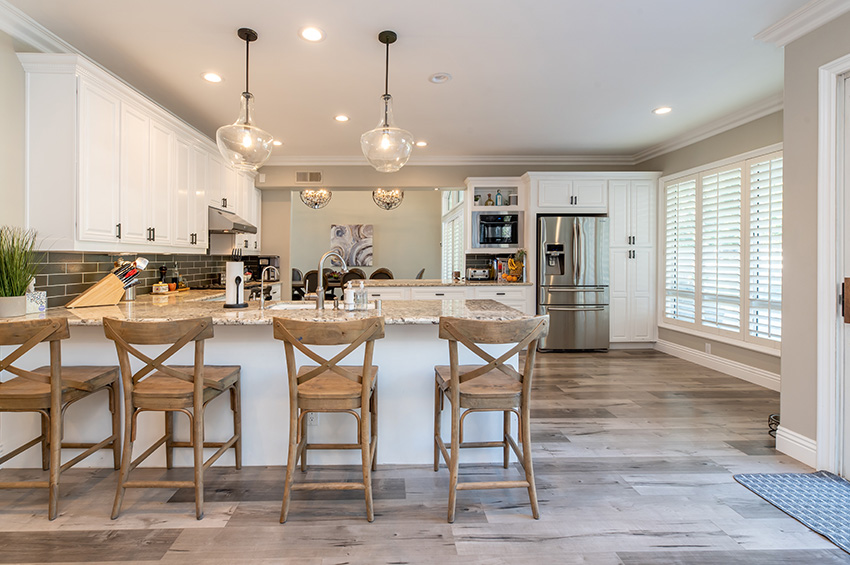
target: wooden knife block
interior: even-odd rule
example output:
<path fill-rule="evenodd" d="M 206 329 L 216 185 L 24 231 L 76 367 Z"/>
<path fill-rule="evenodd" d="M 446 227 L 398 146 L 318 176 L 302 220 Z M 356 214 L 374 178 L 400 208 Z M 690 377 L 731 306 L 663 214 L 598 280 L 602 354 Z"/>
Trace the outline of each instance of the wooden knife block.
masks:
<path fill-rule="evenodd" d="M 121 300 L 124 294 L 123 282 L 114 274 L 110 273 L 94 285 L 67 304 L 66 308 L 115 305 Z"/>

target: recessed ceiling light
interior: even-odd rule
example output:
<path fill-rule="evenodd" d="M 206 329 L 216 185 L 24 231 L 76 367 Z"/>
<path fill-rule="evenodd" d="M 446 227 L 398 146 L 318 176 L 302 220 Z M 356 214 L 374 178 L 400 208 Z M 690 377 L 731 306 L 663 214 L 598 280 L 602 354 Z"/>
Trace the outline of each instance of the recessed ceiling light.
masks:
<path fill-rule="evenodd" d="M 661 107 L 655 108 L 652 112 L 657 115 L 662 115 L 670 113 L 673 109 L 671 107 L 663 106 Z"/>
<path fill-rule="evenodd" d="M 215 73 L 211 72 L 206 72 L 201 75 L 203 79 L 209 82 L 214 83 L 219 83 L 223 80 L 221 76 Z"/>
<path fill-rule="evenodd" d="M 349 117 L 341 114 L 336 116 L 335 117 L 334 119 L 339 122 L 345 122 L 349 121 Z"/>
<path fill-rule="evenodd" d="M 414 144 L 419 147 L 424 147 L 428 145 L 429 144 L 425 141 L 423 140 L 415 142 L 417 143 Z"/>
<path fill-rule="evenodd" d="M 317 42 L 322 41 L 325 37 L 324 31 L 316 27 L 308 26 L 310 27 L 304 27 L 299 30 L 299 36 L 303 39 L 310 42 Z"/>
<path fill-rule="evenodd" d="M 452 75 L 448 73 L 444 72 L 439 72 L 430 76 L 428 80 L 433 83 L 438 84 L 446 83 L 452 79 Z"/>
<path fill-rule="evenodd" d="M 273 143 L 274 146 L 280 146 L 284 143 L 282 141 L 278 140 L 274 140 Z"/>

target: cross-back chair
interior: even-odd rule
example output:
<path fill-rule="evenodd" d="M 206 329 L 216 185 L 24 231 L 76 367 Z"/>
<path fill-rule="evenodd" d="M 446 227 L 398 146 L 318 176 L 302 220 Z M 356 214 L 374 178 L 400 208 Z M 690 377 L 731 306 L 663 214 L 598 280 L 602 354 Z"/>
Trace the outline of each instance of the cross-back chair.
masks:
<path fill-rule="evenodd" d="M 204 471 L 229 449 L 234 448 L 236 469 L 241 469 L 241 423 L 240 366 L 213 366 L 204 364 L 204 341 L 213 337 L 212 318 L 205 318 L 163 322 L 133 322 L 103 318 L 105 336 L 115 342 L 120 366 L 124 391 L 125 425 L 124 447 L 112 518 L 116 519 L 120 513 L 126 488 L 194 488 L 197 520 L 203 518 L 203 501 Z M 166 449 L 166 467 L 173 468 L 173 448 L 193 448 L 194 477 L 192 481 L 165 480 L 161 481 L 130 480 L 129 473 L 163 444 Z M 234 431 L 231 438 L 223 442 L 206 442 L 204 436 L 204 411 L 207 403 L 229 391 Z M 133 444 L 136 438 L 138 414 L 145 411 L 160 411 L 165 413 L 165 434 L 136 459 L 132 459 Z M 194 343 L 194 364 L 190 366 L 166 365 L 167 360 L 189 343 Z M 174 437 L 174 416 L 177 412 L 185 414 L 190 420 L 190 441 L 176 441 Z M 136 349 L 137 345 L 169 345 L 164 351 L 154 358 Z M 131 356 L 145 365 L 135 373 L 131 368 Z M 203 450 L 205 448 L 219 448 L 207 460 L 203 461 Z"/>
<path fill-rule="evenodd" d="M 292 490 L 337 490 L 363 489 L 366 503 L 367 519 L 370 523 L 374 519 L 371 480 L 371 472 L 375 467 L 377 439 L 377 366 L 372 365 L 374 341 L 384 337 L 384 320 L 380 316 L 358 320 L 331 322 L 311 322 L 274 317 L 274 337 L 284 342 L 289 388 L 290 420 L 288 453 L 284 494 L 280 520 L 283 524 L 287 518 Z M 302 471 L 306 471 L 306 454 L 309 449 L 361 449 L 363 483 L 341 482 L 294 482 L 294 470 L 300 458 Z M 352 414 L 357 422 L 357 442 L 338 444 L 308 444 L 305 417 L 309 412 L 340 412 Z M 358 366 L 345 366 L 338 364 L 365 343 L 362 365 Z M 335 346 L 346 345 L 341 351 L 326 359 L 307 346 Z M 297 367 L 295 356 L 296 349 L 317 364 Z"/>
<path fill-rule="evenodd" d="M 0 359 L 0 372 L 10 372 L 14 377 L 0 384 L 0 412 L 34 412 L 40 414 L 42 434 L 0 457 L 0 465 L 40 443 L 42 454 L 42 468 L 49 471 L 48 481 L 30 481 L 0 482 L 0 488 L 48 488 L 48 516 L 51 521 L 57 517 L 60 477 L 61 473 L 101 449 L 112 449 L 115 469 L 119 468 L 120 454 L 120 402 L 118 382 L 118 367 L 98 366 L 62 366 L 61 361 L 61 341 L 70 337 L 68 319 L 53 319 L 14 321 L 0 324 L 0 346 L 18 346 L 4 358 Z M 112 414 L 111 435 L 96 443 L 63 442 L 63 417 L 70 404 L 105 389 L 109 396 L 109 409 Z M 22 369 L 13 364 L 41 342 L 48 342 L 50 364 L 31 371 Z M 61 460 L 62 447 L 85 450 L 62 465 Z"/>
<path fill-rule="evenodd" d="M 435 366 L 434 470 L 438 471 L 440 454 L 450 469 L 450 483 L 448 521 L 454 522 L 457 490 L 508 488 L 527 488 L 534 518 L 540 518 L 532 463 L 530 430 L 530 402 L 533 364 L 539 339 L 548 335 L 549 316 L 538 317 L 506 321 L 475 320 L 446 317 L 440 317 L 439 338 L 448 340 L 450 366 Z M 459 452 L 461 448 L 485 448 L 498 447 L 503 448 L 503 466 L 508 469 L 511 448 L 515 453 L 525 474 L 524 480 L 473 482 L 458 482 Z M 463 438 L 463 422 L 469 414 L 483 411 L 503 411 L 503 432 L 501 441 L 465 442 Z M 446 398 L 451 404 L 451 440 L 448 449 L 441 436 L 441 416 Z M 482 365 L 459 365 L 459 343 L 483 361 Z M 479 344 L 515 344 L 509 350 L 495 357 L 480 347 Z M 505 363 L 527 348 L 524 364 L 519 371 Z M 511 434 L 511 412 L 517 416 L 521 449 Z"/>

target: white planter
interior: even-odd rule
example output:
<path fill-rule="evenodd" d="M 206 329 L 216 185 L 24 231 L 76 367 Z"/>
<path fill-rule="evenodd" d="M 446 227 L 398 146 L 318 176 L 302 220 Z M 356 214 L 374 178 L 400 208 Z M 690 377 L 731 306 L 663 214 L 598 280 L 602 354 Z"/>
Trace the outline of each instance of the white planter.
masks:
<path fill-rule="evenodd" d="M 0 297 L 0 318 L 4 318 L 22 316 L 26 314 L 26 296 L 3 297 Z"/>

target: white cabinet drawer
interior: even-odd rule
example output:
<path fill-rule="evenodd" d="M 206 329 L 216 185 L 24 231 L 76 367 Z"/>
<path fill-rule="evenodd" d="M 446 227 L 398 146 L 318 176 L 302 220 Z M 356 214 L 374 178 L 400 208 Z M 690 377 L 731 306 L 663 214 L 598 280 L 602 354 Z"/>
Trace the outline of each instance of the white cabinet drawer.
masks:
<path fill-rule="evenodd" d="M 377 299 L 384 300 L 407 300 L 409 295 L 407 288 L 393 287 L 379 287 L 369 288 L 367 287 L 368 298 L 371 300 Z"/>
<path fill-rule="evenodd" d="M 441 300 L 466 299 L 466 288 L 460 288 L 420 287 L 418 288 L 411 288 L 411 299 L 416 300 Z"/>
<path fill-rule="evenodd" d="M 487 299 L 496 300 L 504 303 L 506 301 L 525 301 L 526 297 L 526 290 L 518 288 L 481 287 L 474 287 L 474 297 L 478 299 Z"/>

